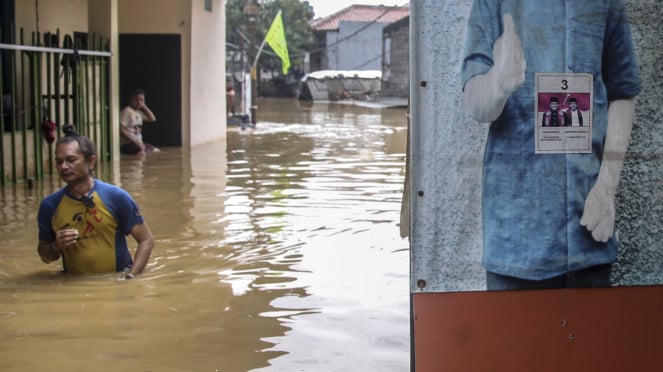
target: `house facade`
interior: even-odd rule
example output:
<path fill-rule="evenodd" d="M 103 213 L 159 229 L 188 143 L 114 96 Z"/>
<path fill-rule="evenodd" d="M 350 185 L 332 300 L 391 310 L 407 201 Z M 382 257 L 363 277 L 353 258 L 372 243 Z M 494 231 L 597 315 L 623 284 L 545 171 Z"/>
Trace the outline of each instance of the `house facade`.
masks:
<path fill-rule="evenodd" d="M 404 98 L 409 96 L 410 80 L 410 72 L 409 31 L 409 23 L 410 17 L 408 16 L 387 26 L 383 29 L 382 78 L 382 88 L 381 95 L 384 97 L 397 97 Z"/>
<path fill-rule="evenodd" d="M 226 134 L 225 110 L 225 7 L 222 0 L 143 0 L 138 2 L 130 0 L 3 0 L 2 5 L 1 43 L 2 89 L 3 102 L 11 103 L 8 111 L 9 129 L 3 131 L 2 152 L 3 178 L 11 183 L 35 177 L 40 161 L 48 162 L 48 156 L 32 161 L 36 152 L 51 153 L 52 149 L 34 132 L 43 118 L 39 114 L 21 119 L 21 114 L 49 105 L 45 98 L 62 95 L 79 103 L 90 98 L 97 103 L 87 111 L 95 111 L 108 128 L 98 130 L 108 135 L 98 139 L 107 142 L 109 160 L 115 163 L 119 158 L 119 112 L 128 100 L 128 92 L 135 88 L 145 89 L 148 103 L 159 119 L 152 128 L 146 128 L 145 134 L 154 145 L 187 147 L 225 138 Z M 63 55 L 81 56 L 97 41 L 106 52 L 101 58 L 107 64 L 103 73 L 88 84 L 96 88 L 64 92 L 64 79 L 83 76 L 87 71 L 74 75 L 61 73 L 53 77 L 51 66 L 26 64 L 26 48 L 32 48 L 32 53 L 54 54 L 59 62 Z M 89 124 L 89 114 L 67 117 L 50 113 L 49 118 L 59 125 L 69 121 L 78 126 Z M 74 45 L 62 43 L 68 37 L 81 42 Z M 29 62 L 47 60 L 36 55 Z M 100 91 L 98 81 L 105 84 Z M 48 86 L 55 87 L 49 92 L 45 91 Z"/>
<path fill-rule="evenodd" d="M 324 70 L 382 70 L 382 34 L 385 27 L 408 16 L 409 12 L 409 6 L 382 6 L 352 5 L 338 12 L 326 17 L 313 20 L 310 24 L 315 35 L 316 45 L 310 55 L 309 72 Z"/>

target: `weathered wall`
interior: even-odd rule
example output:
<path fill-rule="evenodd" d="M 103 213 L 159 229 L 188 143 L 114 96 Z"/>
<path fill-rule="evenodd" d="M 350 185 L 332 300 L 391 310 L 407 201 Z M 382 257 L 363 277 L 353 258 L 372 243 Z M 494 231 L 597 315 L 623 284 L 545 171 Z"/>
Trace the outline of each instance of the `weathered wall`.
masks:
<path fill-rule="evenodd" d="M 480 265 L 482 240 L 481 229 L 480 179 L 483 149 L 488 127 L 471 121 L 462 110 L 460 71 L 465 32 L 471 1 L 447 1 L 425 0 L 411 3 L 410 12 L 411 123 L 410 136 L 412 215 L 411 220 L 412 292 L 421 292 L 416 286 L 420 278 L 426 281 L 425 292 L 485 289 L 484 272 Z"/>
<path fill-rule="evenodd" d="M 387 97 L 408 97 L 410 85 L 410 77 L 409 72 L 410 68 L 409 51 L 409 23 L 404 21 L 398 21 L 398 27 L 388 27 L 390 40 L 389 50 L 383 51 L 389 54 L 389 66 L 388 73 L 386 73 L 383 67 L 383 82 L 381 95 Z M 387 33 L 387 28 L 384 32 Z"/>
<path fill-rule="evenodd" d="M 334 42 L 341 40 L 337 47 L 329 48 L 329 69 L 336 70 L 381 70 L 381 51 L 382 29 L 387 25 L 382 23 L 374 23 L 367 27 L 365 22 L 352 22 L 342 21 L 339 25 L 339 29 Z"/>
<path fill-rule="evenodd" d="M 41 33 L 48 32 L 54 33 L 59 29 L 61 35 L 71 34 L 75 31 L 80 32 L 88 32 L 88 0 L 41 0 L 37 2 L 30 0 L 16 0 L 15 5 L 15 12 L 17 29 L 23 28 L 27 31 L 34 31 L 38 29 Z M 26 33 L 27 41 L 29 41 L 29 34 Z"/>
<path fill-rule="evenodd" d="M 189 101 L 187 105 L 191 108 L 190 121 L 190 145 L 194 146 L 207 142 L 217 140 L 226 136 L 226 125 L 225 76 L 226 69 L 225 58 L 225 7 L 222 0 L 214 0 L 212 12 L 205 11 L 203 1 L 194 2 L 192 7 L 191 52 L 191 62 L 189 95 L 183 95 L 184 99 Z"/>
<path fill-rule="evenodd" d="M 663 2 L 657 1 L 625 0 L 629 13 L 629 18 L 637 53 L 643 88 L 638 100 L 632 137 L 617 196 L 617 225 L 621 242 L 619 262 L 613 274 L 613 280 L 619 285 L 663 284 L 663 185 L 663 107 L 660 102 L 663 98 L 663 66 L 661 62 L 663 46 L 663 25 L 658 21 L 663 15 Z"/>

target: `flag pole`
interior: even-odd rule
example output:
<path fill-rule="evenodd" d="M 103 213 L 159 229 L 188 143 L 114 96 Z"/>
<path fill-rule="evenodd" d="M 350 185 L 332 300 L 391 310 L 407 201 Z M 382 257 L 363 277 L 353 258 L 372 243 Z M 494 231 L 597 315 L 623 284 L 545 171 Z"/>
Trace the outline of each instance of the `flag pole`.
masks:
<path fill-rule="evenodd" d="M 253 64 L 254 68 L 256 66 L 260 55 L 267 41 L 267 36 L 266 34 L 256 54 L 255 60 L 254 60 Z M 281 15 L 282 11 L 283 10 L 279 9 L 274 19 L 276 19 Z"/>
<path fill-rule="evenodd" d="M 264 37 L 262 42 L 256 54 L 255 59 L 252 65 L 253 67 L 257 66 L 257 63 L 260 55 L 266 43 L 267 37 Z M 281 10 L 279 10 L 277 14 L 277 17 L 281 12 Z"/>
<path fill-rule="evenodd" d="M 266 39 L 263 39 L 263 40 L 256 54 L 255 60 L 254 61 L 252 65 L 255 68 L 257 65 L 259 57 L 266 43 Z"/>

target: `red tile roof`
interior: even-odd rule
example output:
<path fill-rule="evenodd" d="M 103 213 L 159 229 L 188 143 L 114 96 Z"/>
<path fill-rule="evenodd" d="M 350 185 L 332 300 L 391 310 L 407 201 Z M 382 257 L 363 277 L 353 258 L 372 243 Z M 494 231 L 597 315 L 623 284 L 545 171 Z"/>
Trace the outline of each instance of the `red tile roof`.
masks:
<path fill-rule="evenodd" d="M 312 20 L 310 24 L 314 31 L 331 31 L 338 30 L 340 21 L 361 22 L 393 23 L 409 15 L 409 6 L 387 6 L 381 5 L 377 6 L 367 5 L 352 5 L 329 16 Z"/>

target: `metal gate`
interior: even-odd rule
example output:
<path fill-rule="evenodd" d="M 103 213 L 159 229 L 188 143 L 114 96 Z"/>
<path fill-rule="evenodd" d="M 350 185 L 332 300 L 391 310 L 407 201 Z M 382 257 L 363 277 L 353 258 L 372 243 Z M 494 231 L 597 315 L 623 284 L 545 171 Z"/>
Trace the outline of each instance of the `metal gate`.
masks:
<path fill-rule="evenodd" d="M 109 71 L 110 55 L 108 42 L 104 43 L 102 38 L 84 33 L 76 33 L 62 37 L 59 33 L 32 33 L 29 46 L 25 41 L 22 29 L 19 34 L 18 41 L 10 44 L 0 43 L 0 102 L 2 137 L 0 144 L 0 186 L 10 185 L 32 179 L 37 179 L 54 173 L 53 142 L 62 135 L 61 128 L 64 124 L 73 124 L 78 132 L 91 138 L 97 147 L 99 162 L 110 160 L 110 142 Z"/>

